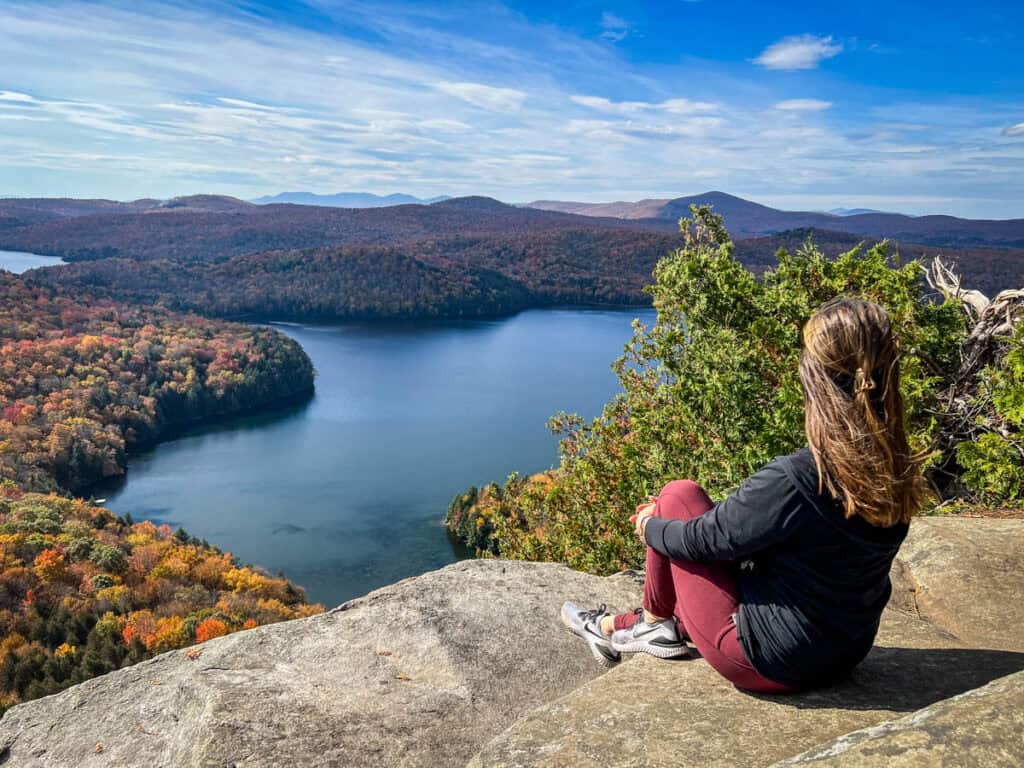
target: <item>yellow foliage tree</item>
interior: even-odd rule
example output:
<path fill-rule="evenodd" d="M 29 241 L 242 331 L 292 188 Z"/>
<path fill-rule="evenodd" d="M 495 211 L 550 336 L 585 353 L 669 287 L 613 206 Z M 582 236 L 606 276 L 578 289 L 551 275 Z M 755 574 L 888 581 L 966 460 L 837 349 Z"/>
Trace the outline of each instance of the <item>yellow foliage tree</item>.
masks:
<path fill-rule="evenodd" d="M 179 616 L 163 617 L 158 620 L 156 630 L 152 642 L 147 644 L 147 648 L 154 653 L 158 653 L 182 647 L 189 643 L 189 639 L 185 631 L 184 619 Z"/>
<path fill-rule="evenodd" d="M 66 575 L 67 571 L 64 554 L 54 549 L 46 549 L 35 558 L 34 565 L 35 571 L 39 579 L 44 583 L 52 583 L 62 581 Z"/>
<path fill-rule="evenodd" d="M 67 657 L 74 657 L 77 652 L 77 647 L 66 642 L 64 642 L 54 650 L 54 658 L 61 659 Z"/>

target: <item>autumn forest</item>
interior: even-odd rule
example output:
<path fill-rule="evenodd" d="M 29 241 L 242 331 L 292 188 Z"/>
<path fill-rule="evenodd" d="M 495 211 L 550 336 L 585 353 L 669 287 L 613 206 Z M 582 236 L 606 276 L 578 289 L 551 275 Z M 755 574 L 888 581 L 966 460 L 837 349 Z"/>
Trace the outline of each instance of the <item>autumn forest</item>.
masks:
<path fill-rule="evenodd" d="M 274 331 L 115 303 L 80 294 L 73 299 L 52 288 L 26 285 L 19 277 L 0 271 L 0 552 L 0 708 L 36 697 L 155 654 L 242 629 L 320 611 L 291 583 L 243 566 L 226 553 L 181 531 L 116 515 L 66 493 L 83 493 L 98 480 L 123 473 L 128 449 L 159 440 L 165 432 L 202 420 L 237 413 L 308 394 L 313 386 L 312 364 L 299 345 Z"/>

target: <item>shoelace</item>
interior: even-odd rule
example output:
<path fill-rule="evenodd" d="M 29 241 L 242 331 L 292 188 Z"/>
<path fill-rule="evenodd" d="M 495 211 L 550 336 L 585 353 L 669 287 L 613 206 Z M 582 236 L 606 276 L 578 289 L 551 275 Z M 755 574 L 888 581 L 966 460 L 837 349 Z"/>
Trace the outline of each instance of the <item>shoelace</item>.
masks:
<path fill-rule="evenodd" d="M 582 615 L 584 622 L 588 622 L 593 621 L 607 613 L 607 606 L 603 602 L 599 607 L 585 612 Z"/>

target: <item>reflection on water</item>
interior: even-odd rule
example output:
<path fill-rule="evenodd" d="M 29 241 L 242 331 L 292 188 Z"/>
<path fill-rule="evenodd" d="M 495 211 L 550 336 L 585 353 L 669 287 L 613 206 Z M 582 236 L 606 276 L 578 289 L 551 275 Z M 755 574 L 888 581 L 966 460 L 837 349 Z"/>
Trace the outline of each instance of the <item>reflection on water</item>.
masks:
<path fill-rule="evenodd" d="M 502 480 L 511 471 L 535 472 L 557 463 L 557 442 L 544 425 L 558 409 L 594 416 L 619 387 L 608 367 L 629 337 L 632 317 L 653 321 L 653 311 L 536 310 L 501 320 L 412 324 L 351 324 L 327 327 L 277 326 L 304 346 L 318 371 L 316 395 L 306 403 L 195 430 L 130 459 L 127 479 L 97 490 L 115 511 L 180 527 L 272 572 L 281 571 L 306 588 L 310 598 L 331 605 L 399 579 L 439 567 L 467 554 L 452 544 L 442 525 L 450 498 L 470 485 Z"/>

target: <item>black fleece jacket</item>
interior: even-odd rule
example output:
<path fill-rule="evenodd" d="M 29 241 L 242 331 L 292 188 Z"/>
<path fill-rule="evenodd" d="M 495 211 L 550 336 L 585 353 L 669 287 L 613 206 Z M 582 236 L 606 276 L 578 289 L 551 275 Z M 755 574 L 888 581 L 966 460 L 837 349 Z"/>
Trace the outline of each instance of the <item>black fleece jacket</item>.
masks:
<path fill-rule="evenodd" d="M 890 567 L 909 526 L 875 527 L 858 516 L 845 518 L 842 505 L 826 492 L 818 492 L 818 474 L 810 450 L 805 448 L 789 456 L 777 458 L 747 480 L 734 494 L 700 517 L 687 521 L 650 518 L 645 527 L 645 539 L 653 549 L 675 560 L 737 562 L 741 606 L 737 617 L 738 639 L 748 659 L 764 677 L 794 688 L 829 684 L 847 675 L 868 653 L 877 634 L 881 613 L 891 594 Z"/>

